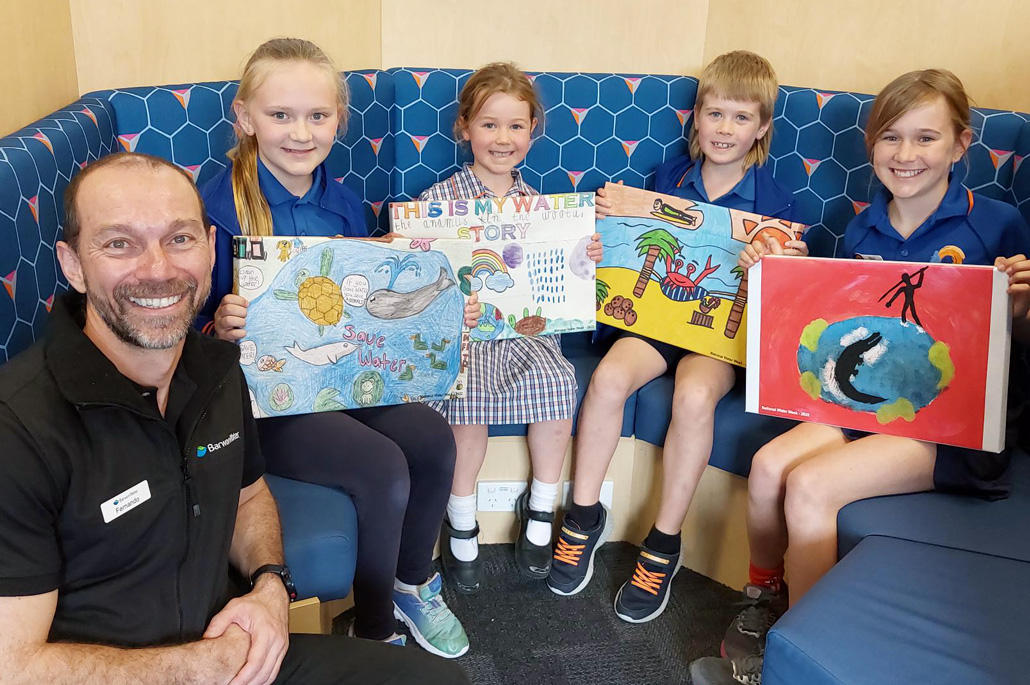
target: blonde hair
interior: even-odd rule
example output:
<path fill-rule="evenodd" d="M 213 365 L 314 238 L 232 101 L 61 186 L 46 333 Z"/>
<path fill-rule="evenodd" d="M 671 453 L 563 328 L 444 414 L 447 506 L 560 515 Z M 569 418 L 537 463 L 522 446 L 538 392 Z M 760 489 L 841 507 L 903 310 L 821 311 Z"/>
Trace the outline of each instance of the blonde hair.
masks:
<path fill-rule="evenodd" d="M 706 98 L 710 95 L 740 102 L 751 102 L 759 104 L 759 118 L 762 125 L 771 122 L 778 93 L 777 76 L 769 61 L 753 52 L 739 50 L 720 55 L 705 68 L 700 76 L 695 104 L 695 123 L 689 135 L 689 149 L 692 160 L 701 160 L 703 156 L 700 145 L 696 120 Z M 764 135 L 756 140 L 743 160 L 745 170 L 755 165 L 760 166 L 767 162 L 772 138 L 772 124 Z"/>
<path fill-rule="evenodd" d="M 461 90 L 458 100 L 459 107 L 454 127 L 455 138 L 460 142 L 464 131 L 481 110 L 487 99 L 496 93 L 504 93 L 529 104 L 531 117 L 541 121 L 544 117 L 540 102 L 532 82 L 513 62 L 495 62 L 482 67 L 472 75 Z"/>
<path fill-rule="evenodd" d="M 339 132 L 346 130 L 349 96 L 345 82 L 327 55 L 315 44 L 307 40 L 292 38 L 275 38 L 264 43 L 255 50 L 245 66 L 234 102 L 245 103 L 265 81 L 275 68 L 285 63 L 296 62 L 306 62 L 324 70 L 335 87 L 340 115 Z M 243 235 L 260 236 L 273 235 L 274 231 L 270 208 L 260 188 L 258 176 L 258 146 L 255 136 L 245 134 L 237 123 L 236 128 L 237 143 L 227 154 L 233 162 L 231 180 L 238 221 Z"/>
<path fill-rule="evenodd" d="M 874 101 L 865 130 L 865 144 L 868 157 L 872 160 L 873 148 L 884 132 L 909 110 L 941 98 L 948 109 L 956 138 L 967 130 L 971 131 L 970 118 L 971 101 L 958 77 L 950 71 L 941 69 L 928 69 L 909 72 L 896 78 L 881 90 Z"/>

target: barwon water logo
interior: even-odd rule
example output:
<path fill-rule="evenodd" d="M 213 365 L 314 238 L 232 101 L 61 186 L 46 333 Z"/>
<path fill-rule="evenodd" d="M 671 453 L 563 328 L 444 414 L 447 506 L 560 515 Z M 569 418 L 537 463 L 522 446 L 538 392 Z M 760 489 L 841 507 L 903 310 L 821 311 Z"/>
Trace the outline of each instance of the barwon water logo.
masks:
<path fill-rule="evenodd" d="M 227 446 L 240 438 L 240 432 L 233 432 L 224 439 L 215 443 L 209 443 L 206 445 L 197 445 L 197 457 L 200 458 L 204 457 L 208 454 Z"/>

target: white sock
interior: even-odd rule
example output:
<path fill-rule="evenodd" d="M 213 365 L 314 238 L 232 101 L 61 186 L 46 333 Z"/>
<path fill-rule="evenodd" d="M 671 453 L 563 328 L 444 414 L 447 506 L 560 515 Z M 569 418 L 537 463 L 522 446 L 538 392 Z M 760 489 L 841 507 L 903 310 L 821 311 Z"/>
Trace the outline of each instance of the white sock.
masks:
<path fill-rule="evenodd" d="M 446 511 L 448 519 L 452 528 L 459 531 L 472 531 L 476 525 L 476 514 L 477 498 L 475 494 L 467 496 L 458 496 L 451 494 L 449 498 Z M 475 560 L 478 556 L 478 542 L 477 538 L 459 539 L 451 537 L 450 544 L 452 552 L 459 561 L 468 562 Z"/>
<path fill-rule="evenodd" d="M 531 510 L 545 512 L 553 512 L 558 493 L 558 483 L 544 483 L 534 478 L 531 485 L 528 505 Z M 534 545 L 547 546 L 551 545 L 552 525 L 548 523 L 530 519 L 527 528 L 527 537 Z"/>
<path fill-rule="evenodd" d="M 418 590 L 418 586 L 404 583 L 398 579 L 395 578 L 395 588 L 396 590 L 408 592 L 417 595 L 419 594 Z"/>

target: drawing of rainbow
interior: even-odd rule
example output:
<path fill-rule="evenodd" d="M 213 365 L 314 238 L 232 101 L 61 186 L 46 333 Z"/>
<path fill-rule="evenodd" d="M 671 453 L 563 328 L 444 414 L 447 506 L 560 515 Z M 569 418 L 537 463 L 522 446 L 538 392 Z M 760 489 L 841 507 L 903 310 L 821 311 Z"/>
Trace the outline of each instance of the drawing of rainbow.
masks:
<path fill-rule="evenodd" d="M 507 273 L 507 267 L 499 255 L 494 251 L 487 249 L 475 249 L 473 253 L 471 264 L 472 274 L 473 278 L 480 278 L 484 280 L 491 275 L 497 272 L 502 272 Z"/>

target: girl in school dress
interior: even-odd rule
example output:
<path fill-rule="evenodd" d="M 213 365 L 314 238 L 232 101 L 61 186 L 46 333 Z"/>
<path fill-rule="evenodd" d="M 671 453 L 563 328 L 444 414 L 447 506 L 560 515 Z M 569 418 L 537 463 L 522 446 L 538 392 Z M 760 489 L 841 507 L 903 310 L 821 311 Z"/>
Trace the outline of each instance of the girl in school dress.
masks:
<path fill-rule="evenodd" d="M 577 386 L 573 367 L 563 355 L 558 335 L 471 343 L 466 397 L 436 405 L 452 426 L 457 447 L 455 473 L 447 508 L 442 549 L 445 575 L 459 592 L 477 593 L 483 580 L 478 555 L 475 483 L 486 454 L 489 424 L 529 424 L 528 440 L 532 466 L 532 485 L 516 502 L 520 528 L 515 550 L 519 571 L 532 578 L 546 579 L 550 566 L 553 511 L 576 403 Z M 526 158 L 540 106 L 531 81 L 511 63 L 493 63 L 475 72 L 461 90 L 455 135 L 470 146 L 474 161 L 419 195 L 420 201 L 534 195 L 538 192 L 525 183 L 516 167 Z M 600 261 L 601 247 L 596 233 L 587 253 L 595 261 Z"/>

